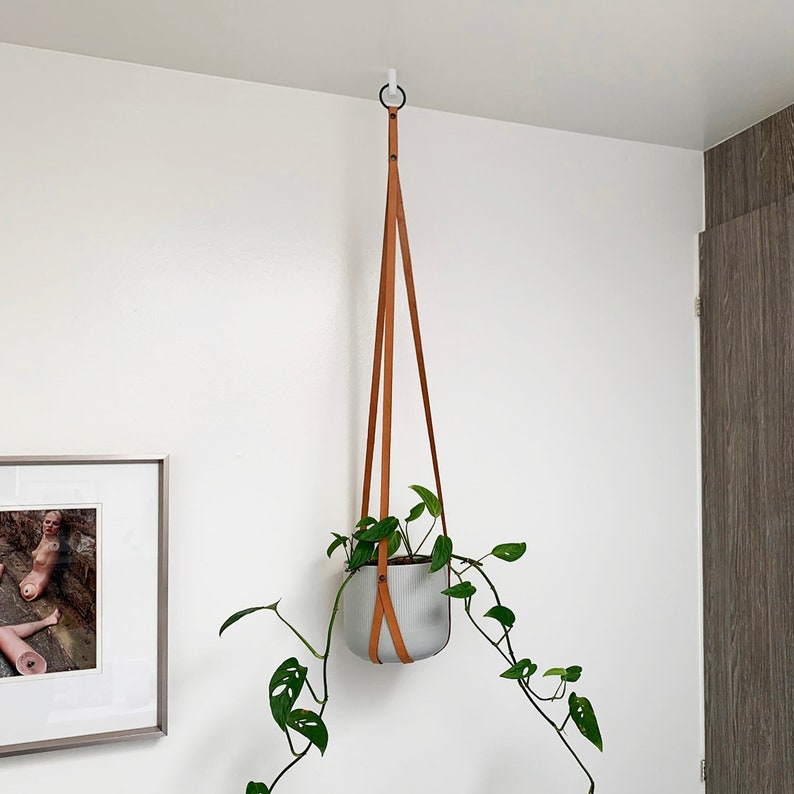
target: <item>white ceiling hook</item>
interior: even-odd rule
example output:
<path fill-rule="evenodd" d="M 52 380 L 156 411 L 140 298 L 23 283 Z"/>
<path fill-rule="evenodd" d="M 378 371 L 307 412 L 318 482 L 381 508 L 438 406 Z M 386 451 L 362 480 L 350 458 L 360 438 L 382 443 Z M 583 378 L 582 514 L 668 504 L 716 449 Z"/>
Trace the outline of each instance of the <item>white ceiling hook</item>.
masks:
<path fill-rule="evenodd" d="M 396 68 L 390 68 L 387 70 L 388 88 L 388 95 L 391 99 L 397 97 L 397 72 Z"/>

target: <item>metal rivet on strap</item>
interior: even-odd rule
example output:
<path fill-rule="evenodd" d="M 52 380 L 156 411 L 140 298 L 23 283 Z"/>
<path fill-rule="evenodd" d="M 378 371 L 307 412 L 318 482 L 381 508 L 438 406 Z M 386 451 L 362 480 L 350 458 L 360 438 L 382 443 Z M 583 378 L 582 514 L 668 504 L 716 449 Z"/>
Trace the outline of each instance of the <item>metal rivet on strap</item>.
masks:
<path fill-rule="evenodd" d="M 390 160 L 395 161 L 397 160 L 397 156 L 396 154 L 392 154 L 391 156 L 390 154 Z"/>
<path fill-rule="evenodd" d="M 385 582 L 387 579 L 386 575 L 384 574 L 383 574 L 379 576 L 379 581 L 381 582 Z"/>

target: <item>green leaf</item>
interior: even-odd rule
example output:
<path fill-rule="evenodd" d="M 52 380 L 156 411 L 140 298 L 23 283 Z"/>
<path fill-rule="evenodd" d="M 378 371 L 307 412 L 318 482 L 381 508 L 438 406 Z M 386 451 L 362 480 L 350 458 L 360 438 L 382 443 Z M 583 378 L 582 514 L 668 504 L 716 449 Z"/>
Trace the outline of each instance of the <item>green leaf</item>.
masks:
<path fill-rule="evenodd" d="M 515 614 L 509 608 L 502 605 L 495 605 L 484 614 L 484 617 L 488 617 L 496 619 L 503 627 L 510 628 L 515 624 Z"/>
<path fill-rule="evenodd" d="M 507 679 L 522 679 L 531 677 L 537 670 L 537 665 L 531 662 L 528 658 L 525 657 L 499 676 Z"/>
<path fill-rule="evenodd" d="M 350 571 L 355 570 L 369 561 L 375 548 L 375 543 L 368 541 L 359 541 L 356 546 L 352 554 L 349 566 Z"/>
<path fill-rule="evenodd" d="M 269 790 L 267 786 L 263 783 L 259 782 L 250 781 L 246 788 L 246 794 L 269 794 Z"/>
<path fill-rule="evenodd" d="M 577 682 L 581 676 L 582 670 L 581 666 L 571 666 L 566 668 L 551 668 L 544 673 L 544 676 L 560 676 L 562 681 L 571 682 Z"/>
<path fill-rule="evenodd" d="M 301 666 L 295 657 L 291 657 L 283 662 L 276 670 L 270 680 L 269 687 L 270 708 L 275 721 L 282 730 L 286 730 L 287 719 L 305 683 L 308 668 Z"/>
<path fill-rule="evenodd" d="M 336 533 L 332 533 L 335 539 L 329 546 L 327 550 L 327 556 L 330 558 L 335 550 L 340 546 L 344 545 L 345 547 L 347 544 L 349 539 Z"/>
<path fill-rule="evenodd" d="M 370 516 L 366 516 L 361 519 L 356 523 L 355 527 L 366 527 L 376 523 L 376 519 Z"/>
<path fill-rule="evenodd" d="M 524 541 L 520 543 L 505 543 L 496 545 L 490 554 L 502 560 L 510 562 L 517 560 L 526 552 L 527 545 Z"/>
<path fill-rule="evenodd" d="M 587 698 L 578 696 L 572 692 L 569 697 L 569 711 L 570 715 L 582 734 L 586 738 L 596 746 L 599 750 L 603 752 L 603 745 L 599 727 L 594 711 L 590 702 Z"/>
<path fill-rule="evenodd" d="M 544 677 L 553 676 L 564 676 L 566 672 L 566 668 L 549 668 L 543 675 Z"/>
<path fill-rule="evenodd" d="M 399 530 L 395 530 L 389 538 L 387 546 L 387 557 L 393 556 L 398 550 L 402 542 L 402 537 Z"/>
<path fill-rule="evenodd" d="M 260 606 L 253 607 L 242 610 L 235 613 L 225 620 L 219 631 L 219 636 L 221 636 L 226 629 L 246 615 L 265 609 L 268 609 L 272 607 Z"/>
<path fill-rule="evenodd" d="M 320 716 L 311 711 L 303 709 L 298 709 L 291 712 L 287 719 L 287 725 L 305 737 L 320 750 L 321 754 L 324 754 L 328 741 L 328 734 L 327 729 Z"/>
<path fill-rule="evenodd" d="M 355 534 L 359 541 L 377 542 L 389 536 L 399 525 L 398 519 L 392 516 L 388 516 L 370 527 Z"/>
<path fill-rule="evenodd" d="M 472 596 L 476 591 L 476 589 L 468 580 L 460 583 L 443 590 L 441 594 L 454 598 L 464 599 Z"/>
<path fill-rule="evenodd" d="M 425 510 L 425 505 L 423 501 L 413 507 L 410 511 L 408 517 L 406 517 L 405 522 L 407 524 L 419 518 Z"/>
<path fill-rule="evenodd" d="M 422 500 L 431 516 L 437 518 L 441 515 L 442 509 L 441 504 L 436 495 L 423 486 L 417 485 L 411 485 L 410 488 L 416 492 Z"/>
<path fill-rule="evenodd" d="M 430 570 L 431 573 L 439 570 L 445 567 L 448 563 L 452 554 L 453 546 L 452 539 L 444 535 L 439 535 L 436 540 L 432 552 Z"/>

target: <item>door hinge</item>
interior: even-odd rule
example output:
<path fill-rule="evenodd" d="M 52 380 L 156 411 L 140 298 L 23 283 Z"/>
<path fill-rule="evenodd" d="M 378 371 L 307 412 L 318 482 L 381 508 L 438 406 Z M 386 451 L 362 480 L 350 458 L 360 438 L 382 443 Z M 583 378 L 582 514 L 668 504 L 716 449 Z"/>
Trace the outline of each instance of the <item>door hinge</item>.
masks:
<path fill-rule="evenodd" d="M 695 314 L 698 318 L 702 315 L 702 301 L 701 296 L 697 295 L 695 299 Z"/>
<path fill-rule="evenodd" d="M 700 765 L 700 778 L 702 782 L 706 782 L 706 763 L 705 759 L 702 759 Z"/>

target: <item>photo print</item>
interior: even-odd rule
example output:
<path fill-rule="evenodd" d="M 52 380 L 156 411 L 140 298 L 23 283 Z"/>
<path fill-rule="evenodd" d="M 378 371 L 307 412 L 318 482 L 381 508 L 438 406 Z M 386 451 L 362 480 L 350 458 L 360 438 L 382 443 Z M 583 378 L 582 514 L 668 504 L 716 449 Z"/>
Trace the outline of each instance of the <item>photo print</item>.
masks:
<path fill-rule="evenodd" d="M 99 505 L 82 506 L 44 505 L 37 508 L 0 507 L 0 682 L 23 677 L 94 669 L 98 667 L 97 617 L 99 612 L 97 580 L 99 517 Z"/>

